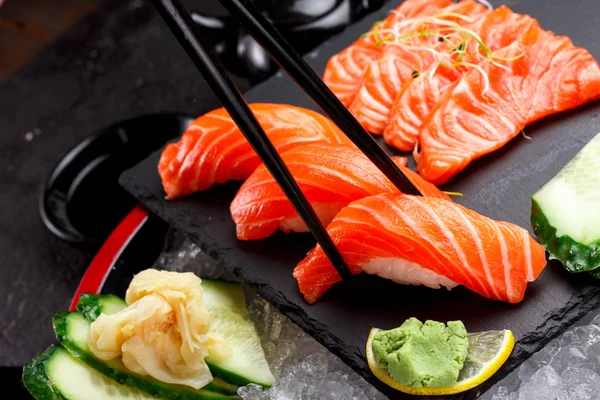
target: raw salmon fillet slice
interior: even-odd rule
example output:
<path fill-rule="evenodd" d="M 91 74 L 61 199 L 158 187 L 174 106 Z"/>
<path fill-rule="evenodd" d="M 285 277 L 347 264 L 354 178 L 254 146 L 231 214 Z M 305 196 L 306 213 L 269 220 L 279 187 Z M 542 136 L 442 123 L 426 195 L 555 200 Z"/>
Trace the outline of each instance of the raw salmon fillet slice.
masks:
<path fill-rule="evenodd" d="M 387 193 L 361 199 L 342 209 L 326 229 L 354 275 L 363 272 L 378 275 L 402 284 L 424 285 L 433 288 L 463 286 L 487 298 L 513 303 L 522 301 L 528 283 L 536 279 L 546 265 L 545 250 L 524 229 L 509 223 L 490 219 L 453 202 L 432 197 L 423 197 L 394 193 Z M 317 245 L 295 269 L 293 275 L 297 279 L 300 291 L 309 303 L 314 303 L 334 284 L 342 280 L 321 248 Z"/>
<path fill-rule="evenodd" d="M 338 211 L 353 201 L 376 194 L 398 191 L 395 187 L 358 148 L 341 144 L 316 143 L 303 146 L 298 146 L 281 154 L 283 160 L 325 227 L 330 222 Z M 230 210 L 236 226 L 238 239 L 245 240 L 262 239 L 272 234 L 278 229 L 284 231 L 308 232 L 307 227 L 265 166 L 261 164 L 244 183 L 231 204 Z M 447 195 L 406 167 L 406 157 L 392 157 L 396 163 L 423 195 L 449 199 Z"/>
<path fill-rule="evenodd" d="M 410 82 L 413 73 L 423 71 L 429 67 L 435 60 L 430 51 L 433 44 L 438 42 L 438 37 L 418 36 L 410 39 L 402 46 L 395 44 L 387 45 L 382 55 L 368 66 L 356 95 L 349 109 L 365 129 L 374 134 L 381 134 L 388 123 L 390 112 L 396 98 L 406 84 Z M 450 13 L 459 14 L 475 20 L 491 12 L 488 8 L 474 0 L 464 0 L 440 10 L 440 13 Z M 461 19 L 449 15 L 442 18 L 446 21 L 464 23 Z M 421 23 L 417 22 L 414 26 L 409 26 L 406 30 L 407 34 L 418 28 Z M 435 29 L 441 27 L 434 24 L 427 24 L 426 29 Z"/>
<path fill-rule="evenodd" d="M 488 63 L 481 65 L 488 79 L 479 71 L 471 70 L 462 76 L 440 99 L 423 125 L 419 137 L 419 147 L 414 153 L 420 174 L 426 179 L 437 185 L 443 184 L 465 168 L 474 160 L 501 147 L 517 135 L 525 126 L 546 116 L 575 108 L 592 100 L 600 98 L 600 66 L 586 49 L 574 46 L 569 38 L 531 27 L 521 40 L 497 52 L 507 58 L 521 56 L 515 60 L 503 63 L 508 69 Z"/>
<path fill-rule="evenodd" d="M 389 115 L 388 121 L 383 131 L 383 137 L 387 144 L 405 152 L 413 151 L 416 145 L 421 126 L 444 92 L 457 80 L 462 76 L 466 69 L 460 66 L 448 68 L 437 65 L 433 65 L 416 78 L 407 83 L 395 100 Z"/>
<path fill-rule="evenodd" d="M 330 58 L 326 66 L 322 79 L 345 106 L 349 106 L 356 95 L 362 78 L 369 64 L 377 59 L 386 47 L 378 44 L 386 35 L 378 35 L 376 31 L 386 29 L 402 20 L 422 15 L 431 15 L 452 4 L 452 0 L 405 0 L 383 21 L 372 28 L 368 33 L 340 52 Z"/>
<path fill-rule="evenodd" d="M 224 108 L 218 108 L 194 120 L 179 141 L 167 145 L 161 155 L 158 168 L 167 199 L 173 199 L 208 189 L 215 183 L 223 183 L 229 180 L 245 180 L 262 162 Z M 279 153 L 300 145 L 318 142 L 345 143 L 353 145 L 332 121 L 322 115 L 310 110 L 294 106 L 282 104 L 255 103 L 249 105 L 256 118 Z"/>
<path fill-rule="evenodd" d="M 413 151 L 418 140 L 418 135 L 421 127 L 445 91 L 467 71 L 468 67 L 457 66 L 449 68 L 435 63 L 417 77 L 406 84 L 396 98 L 389 114 L 389 120 L 383 131 L 383 135 L 387 144 L 405 152 Z M 530 16 L 515 13 L 506 6 L 500 6 L 473 23 L 464 26 L 480 36 L 481 40 L 488 46 L 491 51 L 495 51 L 507 46 L 518 40 L 530 29 L 534 27 L 539 27 L 538 22 Z M 466 61 L 477 64 L 490 62 L 482 57 L 477 58 L 469 57 Z M 475 49 L 468 51 L 473 54 Z M 471 41 L 472 46 L 476 43 Z"/>

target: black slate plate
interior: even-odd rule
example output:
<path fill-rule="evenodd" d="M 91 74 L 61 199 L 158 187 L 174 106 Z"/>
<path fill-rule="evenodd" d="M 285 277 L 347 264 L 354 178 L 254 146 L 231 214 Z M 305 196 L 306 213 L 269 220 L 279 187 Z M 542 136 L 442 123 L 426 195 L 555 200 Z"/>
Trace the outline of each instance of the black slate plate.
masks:
<path fill-rule="evenodd" d="M 474 398 L 588 311 L 600 305 L 600 287 L 585 276 L 570 276 L 552 261 L 537 281 L 529 286 L 525 300 L 516 306 L 488 300 L 459 287 L 451 292 L 396 285 L 378 278 L 361 276 L 348 283 L 339 284 L 315 305 L 307 305 L 298 292 L 296 283 L 291 274 L 293 268 L 314 243 L 310 235 L 278 234 L 264 241 L 240 242 L 235 239 L 235 228 L 229 213 L 229 204 L 239 184 L 227 184 L 181 200 L 166 203 L 157 172 L 158 152 L 122 175 L 121 184 L 154 212 L 173 226 L 185 232 L 215 258 L 284 312 L 293 320 L 391 398 L 409 398 L 391 390 L 372 376 L 364 358 L 364 344 L 371 327 L 393 328 L 412 315 L 421 319 L 448 320 L 461 319 L 470 331 L 508 328 L 513 330 L 518 341 L 512 356 L 499 373 L 477 389 L 455 398 Z M 443 189 L 463 192 L 456 201 L 492 218 L 509 221 L 529 229 L 530 196 L 557 173 L 600 129 L 600 102 L 595 102 L 573 111 L 550 117 L 525 129 L 532 141 L 519 136 L 502 149 L 474 163 Z M 532 0 L 520 2 L 514 0 L 506 2 L 514 11 L 535 16 L 545 29 L 570 36 L 577 45 L 584 46 L 600 60 L 600 42 L 596 38 L 595 16 L 600 15 L 600 3 L 596 0 Z M 245 94 L 248 101 L 280 102 L 316 108 L 288 78 L 280 74 Z M 381 12 L 370 16 L 325 44 L 306 58 L 320 74 L 328 58 L 348 45 L 385 14 Z"/>

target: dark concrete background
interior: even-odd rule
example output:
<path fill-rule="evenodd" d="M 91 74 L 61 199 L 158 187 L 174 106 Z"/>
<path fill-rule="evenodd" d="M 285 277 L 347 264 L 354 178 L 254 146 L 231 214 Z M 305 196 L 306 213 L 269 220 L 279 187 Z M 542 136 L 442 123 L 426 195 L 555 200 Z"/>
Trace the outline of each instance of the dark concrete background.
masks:
<path fill-rule="evenodd" d="M 74 25 L 54 43 L 40 52 L 17 71 L 0 82 L 0 303 L 0 366 L 14 369 L 0 369 L 0 381 L 13 387 L 20 375 L 21 366 L 39 352 L 54 342 L 51 318 L 54 313 L 64 311 L 96 249 L 80 248 L 57 239 L 44 226 L 38 213 L 38 197 L 40 188 L 52 168 L 70 148 L 94 131 L 118 121 L 139 115 L 158 112 L 181 112 L 197 115 L 217 106 L 218 102 L 149 3 L 141 0 L 106 0 L 87 16 Z M 238 86 L 243 90 L 249 85 L 237 79 Z"/>
<path fill-rule="evenodd" d="M 40 50 L 54 40 L 77 20 L 92 10 L 100 0 L 55 0 L 51 1 L 41 0 L 0 0 L 0 80 L 18 69 Z"/>

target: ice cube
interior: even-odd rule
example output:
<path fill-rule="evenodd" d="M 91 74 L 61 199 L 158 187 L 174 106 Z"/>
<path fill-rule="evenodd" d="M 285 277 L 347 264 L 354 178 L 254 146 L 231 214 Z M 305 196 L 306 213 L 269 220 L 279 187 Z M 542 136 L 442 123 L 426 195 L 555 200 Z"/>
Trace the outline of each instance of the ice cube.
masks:
<path fill-rule="evenodd" d="M 286 385 L 287 381 L 283 381 L 279 385 L 272 388 L 267 391 L 268 395 L 267 399 L 272 400 L 284 400 L 295 399 L 297 395 L 296 393 L 290 393 L 290 389 Z"/>
<path fill-rule="evenodd" d="M 282 314 L 278 312 L 271 313 L 271 317 L 269 326 L 270 326 L 268 337 L 271 341 L 277 340 L 280 336 L 282 332 L 283 325 L 286 317 Z"/>
<path fill-rule="evenodd" d="M 297 342 L 296 349 L 294 355 L 291 357 L 290 362 L 301 362 L 308 357 L 313 354 L 320 353 L 324 354 L 328 354 L 328 350 L 310 337 L 303 337 L 305 338 L 298 337 Z"/>
<path fill-rule="evenodd" d="M 327 376 L 328 358 L 325 354 L 317 353 L 308 357 L 299 364 L 291 365 L 286 367 L 281 375 L 289 376 L 293 376 L 294 379 L 301 382 L 309 382 L 313 384 L 318 384 Z"/>
<path fill-rule="evenodd" d="M 268 361 L 271 369 L 275 376 L 279 376 L 280 372 L 288 365 L 288 360 L 295 350 L 295 343 L 290 341 L 283 341 L 276 344 L 277 346 L 275 354 L 273 358 Z"/>
<path fill-rule="evenodd" d="M 530 381 L 524 383 L 519 390 L 519 400 L 552 400 L 556 399 L 562 387 L 562 380 L 560 376 L 551 366 L 547 365 L 538 370 L 532 377 Z"/>
<path fill-rule="evenodd" d="M 510 393 L 509 393 L 507 388 L 502 386 L 500 386 L 497 390 L 497 392 L 492 396 L 492 400 L 506 400 L 508 397 Z"/>
<path fill-rule="evenodd" d="M 586 356 L 594 366 L 594 370 L 598 372 L 600 372 L 600 341 L 589 346 L 585 349 L 585 352 Z"/>
<path fill-rule="evenodd" d="M 560 349 L 559 340 L 555 339 L 550 342 L 537 352 L 533 354 L 530 358 L 526 359 L 517 370 L 517 376 L 521 382 L 528 382 L 534 374 L 542 367 L 549 364 L 555 355 Z"/>
<path fill-rule="evenodd" d="M 539 370 L 540 366 L 533 360 L 529 359 L 524 362 L 521 365 L 518 369 L 517 375 L 521 382 L 526 382 L 530 380 L 535 373 Z"/>
<path fill-rule="evenodd" d="M 170 235 L 169 239 L 167 242 L 165 251 L 162 252 L 155 264 L 155 268 L 166 269 L 172 271 L 180 272 L 185 270 L 189 270 L 189 266 L 201 252 L 200 248 L 190 241 L 189 240 L 174 233 Z"/>
<path fill-rule="evenodd" d="M 593 325 L 588 325 L 584 326 L 580 326 L 573 329 L 574 334 L 580 338 L 581 338 L 581 342 L 583 347 L 588 347 L 600 341 L 600 327 Z"/>
<path fill-rule="evenodd" d="M 600 392 L 600 376 L 596 373 L 588 369 L 580 368 L 569 368 L 561 374 L 563 384 L 557 400 L 585 400 L 598 399 L 598 392 Z"/>
<path fill-rule="evenodd" d="M 559 341 L 560 340 L 554 339 L 546 345 L 531 357 L 532 361 L 540 368 L 545 365 L 548 365 L 555 355 L 561 348 Z"/>
<path fill-rule="evenodd" d="M 565 332 L 559 337 L 559 343 L 561 347 L 563 347 L 575 344 L 581 344 L 583 339 L 572 330 L 569 330 Z"/>
<path fill-rule="evenodd" d="M 495 394 L 493 395 L 491 400 L 507 400 L 510 398 L 510 394 L 509 390 L 505 387 L 504 386 L 500 386 Z"/>
<path fill-rule="evenodd" d="M 353 389 L 350 385 L 345 382 L 331 381 L 326 381 L 318 387 L 315 387 L 316 390 L 312 391 L 312 398 L 322 400 L 353 400 Z"/>
<path fill-rule="evenodd" d="M 261 297 L 252 292 L 247 301 L 249 314 L 261 338 L 265 336 L 268 328 L 268 322 L 270 317 L 271 305 L 265 300 Z"/>
<path fill-rule="evenodd" d="M 295 376 L 293 374 L 289 375 L 286 374 L 280 381 L 279 389 L 279 395 L 281 396 L 285 393 L 287 399 L 296 399 L 302 397 L 302 392 L 308 387 L 306 380 L 300 380 Z M 276 393 L 278 390 L 275 390 Z"/>
<path fill-rule="evenodd" d="M 204 252 L 193 242 L 177 231 L 168 232 L 164 250 L 158 258 L 154 265 L 154 268 L 163 269 L 179 272 L 193 272 L 202 278 L 218 279 L 224 277 L 225 273 L 220 262 Z M 227 279 L 232 279 L 228 275 Z"/>
<path fill-rule="evenodd" d="M 590 323 L 590 325 L 594 325 L 598 327 L 600 327 L 600 313 L 594 317 Z"/>
<path fill-rule="evenodd" d="M 246 386 L 238 388 L 238 395 L 245 400 L 269 400 L 269 395 L 259 385 L 251 384 Z"/>
<path fill-rule="evenodd" d="M 300 365 L 303 369 L 303 373 L 309 378 L 315 379 L 316 378 L 323 377 L 327 374 L 329 361 L 327 355 L 323 353 L 316 353 L 307 357 Z"/>
<path fill-rule="evenodd" d="M 553 357 L 549 365 L 553 367 L 555 371 L 561 372 L 561 373 L 570 367 L 593 368 L 593 362 L 587 358 L 584 348 L 577 346 L 568 346 L 569 345 L 560 349 Z"/>
<path fill-rule="evenodd" d="M 364 383 L 368 385 L 368 387 L 365 387 L 360 393 L 364 394 L 365 397 L 370 400 L 387 400 L 387 397 L 385 396 L 371 385 L 369 384 L 365 381 L 361 379 Z M 352 399 L 354 400 L 358 400 L 358 393 L 354 393 L 357 397 L 357 399 Z M 359 391 L 357 390 L 355 389 L 355 391 Z"/>
<path fill-rule="evenodd" d="M 364 392 L 357 392 L 355 388 L 353 395 L 352 400 L 372 400 L 371 398 L 367 396 Z"/>
<path fill-rule="evenodd" d="M 339 370 L 337 370 L 327 375 L 327 379 L 332 381 L 343 382 L 348 382 L 348 375 L 347 371 Z"/>

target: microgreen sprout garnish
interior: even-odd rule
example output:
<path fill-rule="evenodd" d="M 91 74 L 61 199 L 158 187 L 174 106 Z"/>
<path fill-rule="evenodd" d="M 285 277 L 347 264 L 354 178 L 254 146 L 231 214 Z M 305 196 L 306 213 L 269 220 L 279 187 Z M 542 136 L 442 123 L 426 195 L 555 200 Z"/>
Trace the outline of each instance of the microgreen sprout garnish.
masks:
<path fill-rule="evenodd" d="M 418 77 L 419 77 L 420 74 L 418 70 L 417 72 L 416 70 L 412 72 L 411 77 L 414 79 Z"/>
<path fill-rule="evenodd" d="M 444 191 L 444 193 L 450 196 L 463 197 L 464 195 L 464 194 L 460 192 Z"/>
<path fill-rule="evenodd" d="M 461 25 L 461 24 L 474 22 L 471 17 L 449 11 L 430 16 L 394 20 L 388 19 L 377 24 L 373 28 L 366 36 L 371 36 L 377 46 L 395 46 L 419 53 L 422 59 L 427 54 L 433 57 L 434 62 L 432 67 L 433 71 L 425 75 L 432 79 L 438 67 L 452 68 L 463 67 L 475 69 L 481 74 L 484 80 L 482 94 L 485 95 L 490 86 L 488 74 L 482 66 L 482 62 L 486 62 L 500 68 L 510 70 L 510 67 L 505 64 L 518 59 L 525 54 L 520 54 L 513 57 L 497 56 L 475 31 Z M 485 1 L 479 1 L 491 9 L 490 4 Z"/>

